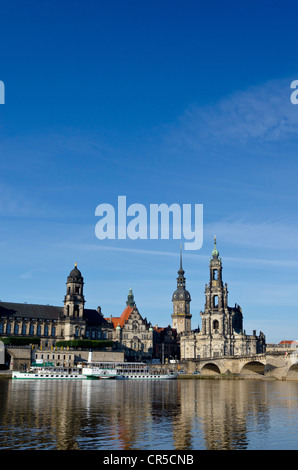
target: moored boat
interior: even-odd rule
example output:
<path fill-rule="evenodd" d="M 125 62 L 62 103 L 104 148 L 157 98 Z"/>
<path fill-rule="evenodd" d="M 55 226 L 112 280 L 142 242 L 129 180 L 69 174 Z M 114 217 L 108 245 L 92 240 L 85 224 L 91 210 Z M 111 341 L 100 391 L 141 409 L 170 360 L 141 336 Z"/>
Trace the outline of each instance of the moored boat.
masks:
<path fill-rule="evenodd" d="M 178 375 L 171 371 L 151 371 L 148 365 L 144 363 L 112 362 L 90 362 L 82 367 L 82 374 L 88 378 L 93 379 L 105 379 L 126 380 L 131 379 L 138 380 L 142 379 L 147 380 L 157 380 L 176 379 Z"/>
<path fill-rule="evenodd" d="M 12 378 L 15 379 L 73 379 L 77 379 L 81 380 L 86 378 L 82 373 L 82 369 L 77 367 L 66 367 L 50 365 L 45 366 L 41 365 L 34 365 L 27 371 L 12 371 Z"/>

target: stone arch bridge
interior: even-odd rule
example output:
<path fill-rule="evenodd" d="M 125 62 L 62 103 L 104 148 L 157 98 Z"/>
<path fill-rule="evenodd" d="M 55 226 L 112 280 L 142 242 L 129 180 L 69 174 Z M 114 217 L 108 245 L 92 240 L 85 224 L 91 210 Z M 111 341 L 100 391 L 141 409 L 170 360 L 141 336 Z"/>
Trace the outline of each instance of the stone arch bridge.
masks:
<path fill-rule="evenodd" d="M 196 372 L 206 376 L 233 375 L 245 378 L 272 378 L 280 380 L 298 380 L 298 353 L 268 353 L 245 356 L 235 356 L 215 357 L 192 360 L 188 360 L 181 364 L 181 369 L 188 373 L 192 373 Z"/>

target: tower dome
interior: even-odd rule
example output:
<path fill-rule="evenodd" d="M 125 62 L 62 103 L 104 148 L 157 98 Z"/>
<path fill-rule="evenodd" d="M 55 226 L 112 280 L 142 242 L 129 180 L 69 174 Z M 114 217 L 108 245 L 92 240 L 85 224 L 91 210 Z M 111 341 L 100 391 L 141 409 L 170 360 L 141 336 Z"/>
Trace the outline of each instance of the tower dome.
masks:
<path fill-rule="evenodd" d="M 180 267 L 178 271 L 177 284 L 177 288 L 174 292 L 172 297 L 172 301 L 177 300 L 185 300 L 189 301 L 191 300 L 190 293 L 186 290 L 185 286 L 186 282 L 185 275 L 184 277 L 185 272 L 182 267 L 182 251 L 180 247 Z"/>
<path fill-rule="evenodd" d="M 77 267 L 77 263 L 75 263 L 75 266 L 71 271 L 68 277 L 68 279 L 83 279 L 82 276 L 82 275 L 80 271 Z"/>

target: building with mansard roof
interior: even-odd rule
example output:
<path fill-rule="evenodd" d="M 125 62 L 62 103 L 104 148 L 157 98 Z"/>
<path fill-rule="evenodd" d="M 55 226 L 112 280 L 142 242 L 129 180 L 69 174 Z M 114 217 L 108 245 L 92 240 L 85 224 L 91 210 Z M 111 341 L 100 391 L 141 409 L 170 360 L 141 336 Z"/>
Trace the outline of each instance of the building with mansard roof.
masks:
<path fill-rule="evenodd" d="M 173 295 L 174 311 L 172 316 L 173 320 L 173 326 L 181 323 L 180 336 L 180 351 L 181 359 L 190 359 L 225 356 L 251 355 L 265 352 L 266 347 L 265 336 L 261 331 L 258 336 L 255 329 L 252 335 L 247 335 L 243 327 L 243 315 L 241 307 L 237 304 L 233 307 L 228 306 L 228 292 L 227 283 L 223 284 L 222 273 L 222 261 L 219 255 L 216 243 L 216 238 L 214 238 L 214 247 L 209 265 L 210 275 L 209 284 L 205 286 L 205 308 L 200 313 L 202 324 L 201 330 L 191 331 L 189 323 L 191 316 L 186 302 L 182 300 L 187 297 L 185 286 L 184 270 L 182 276 L 182 263 L 180 269 L 180 273 L 178 278 L 179 288 Z M 177 299 L 181 297 L 181 301 L 180 305 Z"/>
<path fill-rule="evenodd" d="M 103 318 L 100 307 L 93 309 L 85 309 L 85 300 L 83 291 L 84 281 L 83 277 L 76 264 L 67 278 L 66 289 L 63 306 L 40 305 L 24 303 L 0 302 L 0 336 L 3 337 L 15 336 L 20 337 L 36 337 L 40 338 L 41 346 L 45 348 L 55 346 L 57 341 L 79 339 L 112 339 L 113 335 L 113 326 Z"/>

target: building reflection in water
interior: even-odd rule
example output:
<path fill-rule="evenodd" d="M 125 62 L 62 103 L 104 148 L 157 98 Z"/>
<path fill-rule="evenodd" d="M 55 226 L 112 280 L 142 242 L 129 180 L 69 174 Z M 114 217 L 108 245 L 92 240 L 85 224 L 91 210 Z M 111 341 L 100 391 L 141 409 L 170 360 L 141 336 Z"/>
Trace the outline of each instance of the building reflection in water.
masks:
<path fill-rule="evenodd" d="M 276 402 L 282 403 L 283 408 L 289 411 L 294 402 L 296 408 L 298 384 L 294 383 L 241 380 L 182 380 L 158 382 L 131 381 L 0 381 L 0 449 L 81 449 L 98 450 L 135 449 L 170 450 L 222 449 L 245 449 L 250 447 L 252 439 L 266 436 L 270 428 L 270 412 L 276 408 Z"/>

